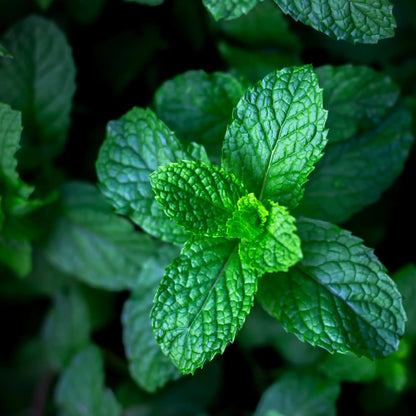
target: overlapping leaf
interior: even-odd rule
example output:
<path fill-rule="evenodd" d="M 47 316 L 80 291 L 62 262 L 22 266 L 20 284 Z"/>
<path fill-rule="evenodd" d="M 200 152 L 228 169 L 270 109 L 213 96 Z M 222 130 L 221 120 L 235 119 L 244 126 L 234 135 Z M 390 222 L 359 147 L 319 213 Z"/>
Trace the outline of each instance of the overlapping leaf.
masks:
<path fill-rule="evenodd" d="M 151 176 L 151 184 L 156 195 L 156 199 L 162 206 L 166 214 L 188 230 L 194 233 L 215 237 L 223 237 L 227 236 L 226 223 L 232 214 L 240 197 L 246 193 L 245 189 L 237 179 L 225 170 L 214 165 L 210 166 L 193 161 L 183 161 L 179 163 L 172 163 L 158 169 Z"/>
<path fill-rule="evenodd" d="M 223 19 L 234 19 L 242 15 L 247 13 L 257 4 L 259 0 L 225 0 L 221 1 L 213 0 L 203 0 L 204 5 L 205 5 L 215 18 L 216 20 Z"/>

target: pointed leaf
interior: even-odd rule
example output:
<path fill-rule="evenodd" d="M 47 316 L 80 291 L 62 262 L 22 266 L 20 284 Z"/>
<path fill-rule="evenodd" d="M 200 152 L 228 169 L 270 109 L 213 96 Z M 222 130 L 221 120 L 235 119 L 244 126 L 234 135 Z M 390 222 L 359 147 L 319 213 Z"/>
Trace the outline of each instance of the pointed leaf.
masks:
<path fill-rule="evenodd" d="M 297 335 L 299 339 L 324 348 L 331 352 L 345 352 L 349 351 L 374 359 L 383 357 L 397 350 L 400 338 L 404 334 L 405 314 L 403 309 L 401 296 L 395 284 L 388 276 L 384 267 L 369 248 L 364 246 L 361 240 L 350 233 L 326 222 L 304 219 L 297 221 L 298 232 L 302 242 L 303 260 L 286 274 L 282 273 L 264 276 L 260 284 L 258 299 L 266 310 L 280 321 L 286 330 Z"/>
<path fill-rule="evenodd" d="M 172 163 L 158 169 L 150 176 L 151 184 L 156 195 L 156 199 L 170 218 L 174 219 L 187 230 L 199 234 L 215 237 L 226 237 L 226 223 L 232 214 L 240 197 L 246 193 L 244 188 L 235 177 L 225 170 L 214 165 L 209 166 L 195 161 L 183 161 L 179 163 Z"/>
<path fill-rule="evenodd" d="M 204 4 L 214 17 L 216 20 L 223 19 L 229 20 L 237 18 L 243 14 L 247 14 L 260 0 L 224 0 L 220 1 L 216 0 L 203 0 Z"/>
<path fill-rule="evenodd" d="M 165 215 L 160 205 L 156 202 L 150 183 L 149 175 L 159 167 L 171 162 L 176 162 L 193 159 L 175 136 L 173 132 L 148 109 L 134 108 L 118 120 L 108 122 L 106 138 L 100 150 L 96 166 L 101 190 L 119 213 L 127 216 L 149 233 L 164 240 L 177 243 L 182 243 L 186 241 L 188 235 L 184 229 Z"/>
<path fill-rule="evenodd" d="M 346 40 L 350 42 L 357 43 L 355 42 L 374 44 L 380 40 L 394 36 L 394 30 L 396 26 L 395 20 L 392 11 L 393 7 L 389 0 L 325 0 L 317 2 L 313 0 L 274 0 L 285 14 L 289 14 L 293 18 L 322 32 L 333 38 Z"/>
<path fill-rule="evenodd" d="M 168 268 L 156 295 L 151 317 L 156 338 L 164 352 L 182 373 L 192 373 L 217 354 L 223 352 L 228 343 L 233 341 L 237 331 L 241 328 L 252 306 L 257 286 L 257 274 L 247 269 L 240 261 L 235 242 L 219 238 L 211 239 L 196 237 L 187 242 L 181 253 Z"/>
<path fill-rule="evenodd" d="M 75 69 L 71 49 L 63 33 L 54 23 L 39 16 L 31 16 L 15 24 L 5 35 L 3 39 L 4 44 L 13 55 L 14 60 L 0 60 L 0 100 L 10 104 L 13 108 L 22 112 L 24 129 L 25 146 L 18 156 L 25 167 L 32 167 L 38 165 L 55 156 L 62 150 L 68 131 L 72 101 L 75 90 Z"/>
<path fill-rule="evenodd" d="M 242 241 L 239 246 L 239 252 L 242 262 L 251 268 L 258 270 L 261 274 L 282 271 L 286 271 L 295 264 L 302 258 L 301 243 L 299 238 L 296 233 L 295 220 L 288 212 L 286 208 L 276 203 L 270 202 L 266 205 L 269 209 L 269 215 L 263 233 L 258 236 L 251 241 Z"/>
<path fill-rule="evenodd" d="M 87 415 L 102 416 L 120 416 L 122 411 L 121 407 L 115 398 L 111 390 L 104 387 L 104 374 L 103 361 L 99 351 L 95 346 L 91 345 L 77 354 L 59 378 L 55 393 L 55 400 L 63 415 L 68 416 L 83 416 Z"/>
<path fill-rule="evenodd" d="M 87 183 L 77 182 L 72 182 L 64 185 L 62 189 L 60 215 L 53 229 L 42 247 L 44 255 L 57 269 L 73 275 L 93 286 L 108 289 L 117 290 L 135 288 L 144 262 L 156 247 L 156 243 L 146 234 L 136 231 L 131 223 L 113 213 L 111 207 L 105 200 L 97 188 Z"/>
<path fill-rule="evenodd" d="M 259 200 L 270 199 L 290 208 L 297 205 L 303 194 L 303 186 L 314 165 L 320 158 L 326 142 L 326 133 L 325 129 L 326 113 L 322 106 L 322 92 L 311 66 L 305 66 L 284 69 L 270 74 L 252 88 L 248 90 L 238 104 L 233 114 L 233 120 L 227 129 L 223 149 L 223 166 L 234 173 L 246 186 L 249 191 L 255 193 Z"/>

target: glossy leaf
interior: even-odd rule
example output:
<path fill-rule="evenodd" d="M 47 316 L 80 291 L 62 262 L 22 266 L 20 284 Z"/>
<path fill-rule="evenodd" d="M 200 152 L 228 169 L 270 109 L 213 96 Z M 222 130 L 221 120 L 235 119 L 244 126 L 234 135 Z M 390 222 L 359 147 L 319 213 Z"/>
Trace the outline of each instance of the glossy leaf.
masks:
<path fill-rule="evenodd" d="M 215 0 L 202 0 L 204 4 L 214 17 L 216 20 L 223 19 L 227 20 L 237 18 L 243 14 L 247 14 L 260 0 L 225 0 L 221 1 Z"/>
<path fill-rule="evenodd" d="M 389 0 L 327 0 L 316 2 L 313 0 L 274 0 L 284 13 L 289 15 L 293 18 L 320 31 L 333 38 L 346 40 L 355 43 L 367 43 L 372 44 L 376 43 L 380 40 L 394 36 L 394 30 L 396 26 L 395 20 L 392 11 L 393 7 Z"/>
<path fill-rule="evenodd" d="M 271 73 L 244 94 L 233 113 L 233 120 L 227 129 L 223 149 L 223 166 L 234 173 L 246 186 L 249 192 L 253 192 L 259 200 L 270 199 L 290 208 L 296 206 L 303 195 L 302 185 L 306 182 L 308 175 L 322 155 L 322 150 L 326 143 L 326 133 L 325 129 L 326 113 L 322 106 L 322 92 L 311 66 L 304 66 L 285 69 Z"/>
<path fill-rule="evenodd" d="M 297 222 L 298 232 L 302 242 L 303 260 L 285 274 L 275 274 L 264 276 L 260 284 L 258 298 L 264 308 L 281 322 L 285 329 L 297 335 L 299 339 L 324 348 L 331 352 L 353 352 L 357 355 L 363 355 L 373 359 L 384 357 L 396 351 L 403 333 L 406 318 L 401 297 L 394 282 L 389 278 L 384 267 L 369 248 L 364 246 L 361 240 L 348 232 L 328 223 L 314 220 L 302 219 Z"/>

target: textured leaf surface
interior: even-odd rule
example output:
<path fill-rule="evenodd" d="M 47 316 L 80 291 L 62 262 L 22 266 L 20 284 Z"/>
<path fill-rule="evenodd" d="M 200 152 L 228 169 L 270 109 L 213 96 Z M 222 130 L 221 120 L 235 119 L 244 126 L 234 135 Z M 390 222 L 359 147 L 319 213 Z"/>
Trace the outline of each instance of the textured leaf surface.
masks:
<path fill-rule="evenodd" d="M 304 66 L 284 69 L 270 74 L 244 94 L 233 113 L 233 120 L 227 129 L 223 149 L 223 166 L 233 172 L 246 186 L 249 191 L 255 193 L 259 200 L 272 199 L 289 208 L 296 206 L 303 194 L 303 186 L 314 165 L 320 158 L 326 142 L 326 134 L 325 128 L 326 112 L 322 106 L 322 91 L 319 86 L 317 77 L 310 66 Z"/>
<path fill-rule="evenodd" d="M 275 383 L 268 388 L 264 393 L 253 416 L 268 416 L 270 411 L 274 411 L 280 414 L 290 416 L 334 416 L 337 414 L 336 407 L 336 402 L 340 392 L 340 388 L 339 384 L 326 379 L 319 375 L 312 372 L 304 371 L 294 371 L 286 373 Z"/>
<path fill-rule="evenodd" d="M 93 286 L 107 289 L 118 290 L 136 287 L 143 263 L 155 248 L 155 242 L 145 234 L 135 231 L 131 223 L 113 213 L 111 208 L 97 189 L 90 184 L 73 182 L 65 184 L 62 191 L 60 215 L 48 239 L 44 244 L 43 251 L 48 260 L 58 269 L 73 275 Z"/>
<path fill-rule="evenodd" d="M 122 410 L 111 390 L 104 387 L 104 374 L 103 361 L 99 351 L 96 346 L 89 346 L 77 354 L 62 374 L 58 382 L 55 394 L 55 400 L 63 416 L 83 416 L 87 415 L 102 416 L 120 416 Z"/>
<path fill-rule="evenodd" d="M 286 274 L 265 275 L 260 284 L 258 298 L 265 309 L 279 320 L 287 331 L 295 333 L 299 339 L 324 348 L 331 352 L 345 352 L 349 351 L 375 359 L 383 357 L 397 350 L 400 338 L 403 334 L 406 317 L 402 304 L 401 296 L 394 283 L 388 276 L 384 267 L 375 256 L 372 251 L 363 245 L 361 240 L 348 232 L 326 222 L 304 219 L 297 222 L 298 232 L 302 242 L 303 260 Z"/>
<path fill-rule="evenodd" d="M 393 182 L 401 172 L 414 140 L 411 131 L 411 115 L 405 109 L 398 109 L 391 114 L 371 132 L 344 142 L 340 142 L 328 145 L 325 156 L 317 165 L 306 187 L 304 197 L 296 212 L 306 216 L 338 223 L 346 220 L 353 214 L 359 211 L 366 206 L 378 200 L 381 195 Z"/>
<path fill-rule="evenodd" d="M 309 0 L 275 0 L 284 13 L 289 15 L 295 19 L 320 31 L 336 39 L 342 39 L 351 42 L 368 43 L 372 44 L 376 43 L 380 40 L 394 36 L 394 29 L 396 25 L 392 10 L 392 5 L 389 0 L 325 0 L 321 1 Z"/>
<path fill-rule="evenodd" d="M 214 17 L 216 20 L 223 19 L 234 19 L 244 14 L 247 14 L 260 0 L 224 0 L 220 1 L 216 0 L 203 0 L 204 4 Z"/>
<path fill-rule="evenodd" d="M 225 170 L 214 165 L 209 166 L 195 161 L 183 161 L 179 163 L 172 163 L 158 169 L 151 176 L 151 184 L 156 195 L 156 199 L 162 206 L 165 212 L 170 218 L 174 219 L 187 230 L 199 234 L 215 237 L 223 237 L 227 236 L 226 223 L 237 206 L 238 199 L 246 193 L 244 188 L 236 178 Z"/>
<path fill-rule="evenodd" d="M 232 110 L 244 93 L 244 89 L 241 83 L 231 75 L 225 73 L 215 72 L 209 75 L 203 71 L 189 71 L 163 83 L 155 95 L 155 106 L 157 115 L 181 138 L 189 140 L 194 140 L 203 144 L 212 158 L 220 160 L 221 148 L 227 124 L 231 117 Z"/>
<path fill-rule="evenodd" d="M 177 378 L 181 375 L 176 368 L 162 352 L 154 337 L 150 318 L 150 314 L 153 304 L 153 299 L 166 267 L 179 250 L 175 247 L 170 247 L 163 245 L 158 251 L 158 255 L 154 258 L 149 259 L 144 265 L 140 281 L 134 292 L 124 305 L 122 317 L 123 331 L 123 340 L 131 374 L 135 381 L 146 391 L 153 392 L 164 385 L 169 381 Z"/>
<path fill-rule="evenodd" d="M 239 246 L 239 252 L 242 262 L 248 266 L 257 270 L 261 273 L 271 272 L 286 271 L 295 264 L 302 258 L 301 243 L 299 238 L 296 233 L 295 220 L 288 212 L 286 208 L 279 205 L 276 203 L 270 202 L 266 205 L 269 209 L 269 214 L 265 228 L 262 234 L 258 236 L 251 241 L 241 242 Z"/>
<path fill-rule="evenodd" d="M 223 352 L 227 344 L 233 341 L 237 331 L 241 328 L 252 306 L 257 286 L 257 274 L 248 270 L 240 261 L 235 242 L 219 238 L 212 239 L 196 237 L 187 242 L 181 253 L 168 268 L 156 295 L 154 307 L 151 314 L 155 336 L 164 352 L 182 373 L 192 373 L 217 354 Z"/>
<path fill-rule="evenodd" d="M 53 301 L 53 305 L 46 316 L 42 330 L 42 336 L 46 346 L 51 363 L 55 368 L 59 369 L 68 364 L 71 358 L 84 347 L 89 344 L 91 327 L 88 307 L 80 292 L 73 287 L 67 292 L 62 291 L 55 294 Z"/>
<path fill-rule="evenodd" d="M 31 16 L 17 23 L 6 33 L 3 39 L 4 44 L 14 56 L 13 60 L 0 60 L 0 100 L 10 104 L 13 108 L 22 112 L 24 129 L 25 145 L 19 157 L 25 166 L 30 167 L 43 162 L 47 159 L 57 155 L 61 150 L 65 142 L 70 120 L 70 114 L 75 87 L 75 68 L 70 47 L 63 33 L 54 23 L 38 16 Z"/>
<path fill-rule="evenodd" d="M 118 213 L 126 215 L 143 228 L 147 232 L 165 240 L 177 243 L 184 243 L 187 238 L 187 234 L 183 228 L 166 216 L 161 207 L 156 201 L 150 183 L 149 175 L 159 167 L 171 162 L 176 162 L 192 159 L 192 156 L 188 154 L 174 134 L 162 121 L 158 120 L 153 112 L 147 109 L 134 108 L 118 120 L 108 123 L 106 138 L 100 150 L 96 166 L 101 190 L 110 201 Z"/>
<path fill-rule="evenodd" d="M 391 78 L 368 67 L 347 65 L 337 67 L 326 65 L 316 69 L 319 79 L 319 83 L 323 90 L 324 105 L 328 112 L 327 126 L 329 130 L 328 137 L 329 143 L 350 139 L 358 132 L 362 132 L 367 127 L 380 122 L 390 108 L 396 103 L 399 91 L 397 86 L 392 82 Z"/>

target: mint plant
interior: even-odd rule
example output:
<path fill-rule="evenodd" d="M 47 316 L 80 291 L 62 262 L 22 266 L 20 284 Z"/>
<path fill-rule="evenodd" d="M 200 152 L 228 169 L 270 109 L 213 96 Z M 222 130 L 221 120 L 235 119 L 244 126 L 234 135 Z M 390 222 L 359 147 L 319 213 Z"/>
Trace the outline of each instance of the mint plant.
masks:
<path fill-rule="evenodd" d="M 154 334 L 163 351 L 182 373 L 192 373 L 233 341 L 251 309 L 259 285 L 258 300 L 270 314 L 279 319 L 287 331 L 293 332 L 302 340 L 334 352 L 353 352 L 373 358 L 379 358 L 394 352 L 404 331 L 405 316 L 399 292 L 374 254 L 350 233 L 326 222 L 291 216 L 289 210 L 296 208 L 302 199 L 307 178 L 320 158 L 327 143 L 326 112 L 323 107 L 322 90 L 311 67 L 306 66 L 275 71 L 246 91 L 236 106 L 226 130 L 222 155 L 222 168 L 210 163 L 203 152 L 196 158 L 187 153 L 173 133 L 149 110 L 134 109 L 119 121 L 111 123 L 97 162 L 97 171 L 103 191 L 120 213 L 126 214 L 147 231 L 168 241 L 178 242 L 179 229 L 188 238 L 180 254 L 167 268 L 156 294 L 151 315 Z M 147 217 L 140 216 L 146 203 Z M 142 141 L 137 141 L 135 134 L 140 134 Z M 156 198 L 150 193 L 151 185 Z"/>

